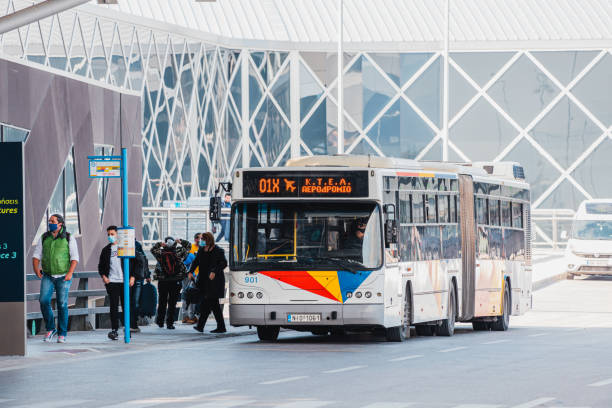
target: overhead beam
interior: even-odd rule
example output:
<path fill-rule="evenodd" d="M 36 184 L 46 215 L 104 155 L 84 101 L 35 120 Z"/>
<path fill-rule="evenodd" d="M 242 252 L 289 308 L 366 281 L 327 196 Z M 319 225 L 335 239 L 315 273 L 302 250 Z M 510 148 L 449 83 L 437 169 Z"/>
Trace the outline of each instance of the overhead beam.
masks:
<path fill-rule="evenodd" d="M 48 0 L 7 15 L 0 17 L 0 35 L 53 15 L 67 10 L 88 2 L 90 0 Z"/>

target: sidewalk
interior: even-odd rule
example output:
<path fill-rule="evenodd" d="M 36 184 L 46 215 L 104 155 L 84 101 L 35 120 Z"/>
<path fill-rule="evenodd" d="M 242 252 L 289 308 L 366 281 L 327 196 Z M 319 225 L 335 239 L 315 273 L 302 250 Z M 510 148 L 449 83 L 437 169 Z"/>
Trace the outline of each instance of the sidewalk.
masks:
<path fill-rule="evenodd" d="M 131 341 L 128 345 L 124 343 L 123 328 L 119 331 L 120 337 L 115 341 L 111 340 L 106 336 L 111 329 L 99 329 L 92 331 L 80 331 L 68 332 L 67 343 L 61 344 L 56 342 L 50 343 L 44 343 L 42 334 L 28 338 L 27 343 L 28 354 L 26 359 L 19 357 L 0 357 L 0 372 L 27 365 L 47 364 L 72 358 L 102 358 L 110 353 L 115 354 L 129 352 L 153 351 L 159 349 L 164 349 L 175 342 L 183 344 L 190 342 L 196 344 L 217 339 L 255 334 L 257 330 L 247 327 L 231 327 L 226 319 L 227 333 L 219 334 L 210 333 L 216 326 L 214 319 L 210 319 L 205 326 L 204 334 L 197 332 L 193 329 L 194 325 L 184 325 L 179 322 L 175 324 L 176 330 L 161 328 L 154 324 L 140 327 L 141 333 L 131 333 Z"/>

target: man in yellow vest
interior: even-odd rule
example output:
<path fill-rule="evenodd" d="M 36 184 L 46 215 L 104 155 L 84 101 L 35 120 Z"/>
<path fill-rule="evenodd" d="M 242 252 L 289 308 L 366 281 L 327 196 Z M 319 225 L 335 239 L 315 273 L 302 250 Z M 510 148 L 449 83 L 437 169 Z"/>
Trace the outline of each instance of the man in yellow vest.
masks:
<path fill-rule="evenodd" d="M 73 274 L 79 260 L 78 250 L 76 240 L 66 231 L 63 216 L 54 213 L 48 220 L 48 232 L 44 233 L 37 244 L 33 256 L 33 270 L 41 280 L 39 301 L 47 332 L 44 342 L 52 342 L 54 337 L 58 335 L 58 343 L 65 343 L 68 327 L 68 295 Z M 54 314 L 51 305 L 51 299 L 54 291 L 56 291 L 59 333 L 55 326 Z"/>

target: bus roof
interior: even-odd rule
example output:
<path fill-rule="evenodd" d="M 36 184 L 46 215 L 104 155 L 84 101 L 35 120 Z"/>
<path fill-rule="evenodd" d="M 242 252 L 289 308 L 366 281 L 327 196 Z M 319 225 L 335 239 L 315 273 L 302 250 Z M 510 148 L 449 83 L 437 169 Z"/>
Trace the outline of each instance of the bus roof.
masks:
<path fill-rule="evenodd" d="M 519 164 L 512 162 L 495 162 L 457 163 L 433 161 L 420 161 L 409 159 L 376 156 L 372 155 L 317 155 L 290 159 L 287 163 L 286 167 L 343 167 L 366 168 L 377 168 L 407 170 L 413 170 L 425 172 L 446 172 L 462 174 L 469 174 L 475 176 L 493 176 L 494 178 L 505 179 L 524 182 L 524 179 L 515 177 L 517 172 L 513 171 Z M 522 166 L 519 173 L 522 175 Z"/>

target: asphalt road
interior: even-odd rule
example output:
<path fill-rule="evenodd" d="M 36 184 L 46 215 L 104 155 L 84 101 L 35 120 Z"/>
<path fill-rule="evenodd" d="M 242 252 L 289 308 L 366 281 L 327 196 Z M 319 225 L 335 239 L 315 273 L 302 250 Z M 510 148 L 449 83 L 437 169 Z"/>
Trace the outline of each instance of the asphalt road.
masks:
<path fill-rule="evenodd" d="M 382 408 L 427 407 L 491 408 L 496 407 L 612 407 L 612 279 L 590 278 L 561 282 L 535 293 L 533 310 L 524 316 L 512 318 L 509 332 L 473 332 L 470 325 L 460 325 L 453 337 L 413 337 L 403 343 L 387 343 L 382 336 L 361 334 L 335 338 L 284 331 L 277 343 L 259 343 L 254 335 L 213 340 L 181 341 L 150 350 L 117 351 L 84 356 L 76 355 L 48 363 L 26 364 L 0 369 L 0 407 L 198 407 L 281 407 L 285 408 L 352 407 Z"/>

